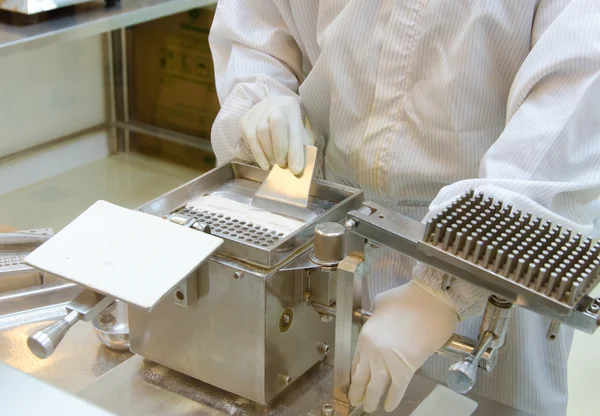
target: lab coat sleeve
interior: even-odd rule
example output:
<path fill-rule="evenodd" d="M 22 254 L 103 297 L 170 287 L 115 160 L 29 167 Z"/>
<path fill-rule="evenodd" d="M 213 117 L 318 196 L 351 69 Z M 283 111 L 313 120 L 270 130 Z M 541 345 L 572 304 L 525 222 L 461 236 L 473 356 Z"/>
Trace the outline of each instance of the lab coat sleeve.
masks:
<path fill-rule="evenodd" d="M 543 0 L 539 3 L 532 32 L 532 48 L 515 78 L 509 94 L 505 130 L 485 155 L 480 166 L 479 178 L 460 181 L 443 188 L 431 204 L 428 218 L 442 209 L 458 196 L 471 188 L 511 204 L 516 208 L 586 234 L 592 234 L 595 223 L 600 216 L 596 200 L 600 194 L 600 24 L 600 0 Z M 457 278 L 448 294 L 438 292 L 442 279 L 441 272 L 419 265 L 415 270 L 415 278 L 444 301 L 454 306 L 461 319 L 481 312 L 489 293 Z"/>
<path fill-rule="evenodd" d="M 209 37 L 209 41 L 214 63 L 216 85 L 221 108 L 212 127 L 211 140 L 218 162 L 222 163 L 237 157 L 246 160 L 253 161 L 252 155 L 241 139 L 239 122 L 252 106 L 270 94 L 287 95 L 296 95 L 302 75 L 302 54 L 284 19 L 278 6 L 271 0 L 220 0 L 218 4 Z"/>

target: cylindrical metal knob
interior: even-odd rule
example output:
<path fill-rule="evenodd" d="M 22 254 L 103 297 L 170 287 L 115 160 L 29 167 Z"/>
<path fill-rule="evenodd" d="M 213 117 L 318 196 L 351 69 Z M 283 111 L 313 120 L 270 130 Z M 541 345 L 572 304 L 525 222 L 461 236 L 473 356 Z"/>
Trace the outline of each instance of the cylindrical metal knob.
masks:
<path fill-rule="evenodd" d="M 450 388 L 455 391 L 462 394 L 468 393 L 473 387 L 475 383 L 478 364 L 484 353 L 491 345 L 495 337 L 493 333 L 490 332 L 486 332 L 484 337 L 470 355 L 462 361 L 453 364 L 449 369 L 447 375 L 447 383 Z"/>
<path fill-rule="evenodd" d="M 450 367 L 447 374 L 447 385 L 453 390 L 459 393 L 464 394 L 470 391 L 474 386 L 476 378 L 477 364 L 473 362 L 471 355 L 463 361 L 457 362 Z"/>
<path fill-rule="evenodd" d="M 314 253 L 312 260 L 317 264 L 324 266 L 333 266 L 338 264 L 345 256 L 345 227 L 337 223 L 328 222 L 326 223 L 318 224 L 314 230 Z"/>
<path fill-rule="evenodd" d="M 44 329 L 38 331 L 32 335 L 27 340 L 27 344 L 32 353 L 42 359 L 48 358 L 52 354 L 67 332 L 80 318 L 79 312 L 75 311 L 71 311 L 66 317 Z"/>
<path fill-rule="evenodd" d="M 327 403 L 323 405 L 321 409 L 321 416 L 333 416 L 334 414 L 334 409 L 332 405 Z"/>

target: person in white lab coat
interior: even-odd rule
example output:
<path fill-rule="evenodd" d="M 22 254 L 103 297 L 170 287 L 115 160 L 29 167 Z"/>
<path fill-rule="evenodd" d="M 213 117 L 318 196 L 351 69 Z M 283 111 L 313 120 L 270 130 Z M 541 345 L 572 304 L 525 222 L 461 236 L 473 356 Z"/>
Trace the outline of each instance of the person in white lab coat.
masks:
<path fill-rule="evenodd" d="M 421 221 L 470 188 L 485 192 L 526 211 L 589 234 L 600 215 L 594 201 L 600 193 L 600 1 L 596 0 L 398 0 L 220 0 L 209 38 L 214 60 L 217 88 L 222 108 L 212 128 L 213 147 L 220 163 L 236 157 L 254 161 L 266 169 L 276 163 L 298 173 L 303 167 L 302 144 L 317 144 L 324 178 L 364 189 L 366 198 Z M 414 372 L 420 368 L 423 374 L 443 381 L 450 361 L 433 354 L 454 331 L 476 338 L 481 314 L 489 293 L 458 279 L 447 294 L 440 291 L 441 273 L 413 263 L 399 254 L 386 249 L 375 250 L 369 292 L 375 296 L 373 316 L 361 330 L 350 392 L 351 401 L 372 412 L 383 398 L 386 411 L 397 407 Z M 545 336 L 550 320 L 516 307 L 496 370 L 480 374 L 473 392 L 534 414 L 565 415 L 567 400 L 566 362 L 572 339 L 572 330 L 563 327 L 556 341 L 547 343 Z M 312 134 L 302 124 L 306 115 Z"/>

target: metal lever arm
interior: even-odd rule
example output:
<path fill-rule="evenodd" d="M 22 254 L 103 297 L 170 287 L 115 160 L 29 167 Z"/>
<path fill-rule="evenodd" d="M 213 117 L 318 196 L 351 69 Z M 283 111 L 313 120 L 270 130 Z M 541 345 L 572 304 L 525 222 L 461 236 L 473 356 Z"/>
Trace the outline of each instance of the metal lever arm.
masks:
<path fill-rule="evenodd" d="M 67 314 L 65 318 L 43 329 L 36 332 L 28 338 L 27 345 L 34 355 L 42 359 L 48 358 L 55 350 L 65 335 L 72 326 L 80 320 L 87 321 L 91 320 L 108 307 L 116 300 L 113 297 L 100 294 L 88 289 L 82 292 L 72 301 L 66 306 Z"/>
<path fill-rule="evenodd" d="M 67 332 L 80 318 L 79 312 L 73 310 L 63 319 L 43 329 L 36 332 L 27 339 L 27 344 L 32 353 L 42 359 L 48 358 L 52 354 Z"/>
<path fill-rule="evenodd" d="M 476 374 L 479 361 L 495 339 L 495 335 L 491 332 L 486 332 L 483 338 L 472 353 L 465 360 L 455 363 L 449 368 L 447 376 L 447 383 L 450 388 L 455 391 L 464 394 L 470 391 L 474 385 L 476 380 Z"/>

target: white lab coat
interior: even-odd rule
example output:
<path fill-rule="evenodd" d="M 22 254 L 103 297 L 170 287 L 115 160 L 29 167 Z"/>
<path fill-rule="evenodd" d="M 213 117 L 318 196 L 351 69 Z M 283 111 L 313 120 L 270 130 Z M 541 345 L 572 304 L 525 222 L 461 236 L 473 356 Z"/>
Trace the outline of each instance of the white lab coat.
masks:
<path fill-rule="evenodd" d="M 213 148 L 220 162 L 236 157 L 252 158 L 240 139 L 239 119 L 256 103 L 269 94 L 299 95 L 321 153 L 325 178 L 364 189 L 367 198 L 420 220 L 471 187 L 491 194 L 524 210 L 557 221 L 581 232 L 591 233 L 599 214 L 593 202 L 600 192 L 600 1 L 596 0 L 386 0 L 220 0 L 210 37 L 221 109 L 212 129 Z M 480 372 L 474 392 L 535 414 L 565 415 L 567 394 L 566 361 L 573 333 L 564 327 L 554 344 L 544 340 L 549 320 L 516 307 L 498 368 L 488 375 Z M 454 306 L 463 320 L 459 331 L 473 338 L 478 334 L 479 318 L 468 318 L 481 312 L 488 294 L 458 279 L 448 295 L 437 295 Z M 401 284 L 410 277 L 411 262 L 382 248 L 376 252 L 370 287 L 371 295 Z M 421 368 L 424 374 L 444 381 L 449 361 L 435 356 Z M 440 273 L 419 267 L 414 277 L 428 283 L 433 291 L 440 287 Z"/>

